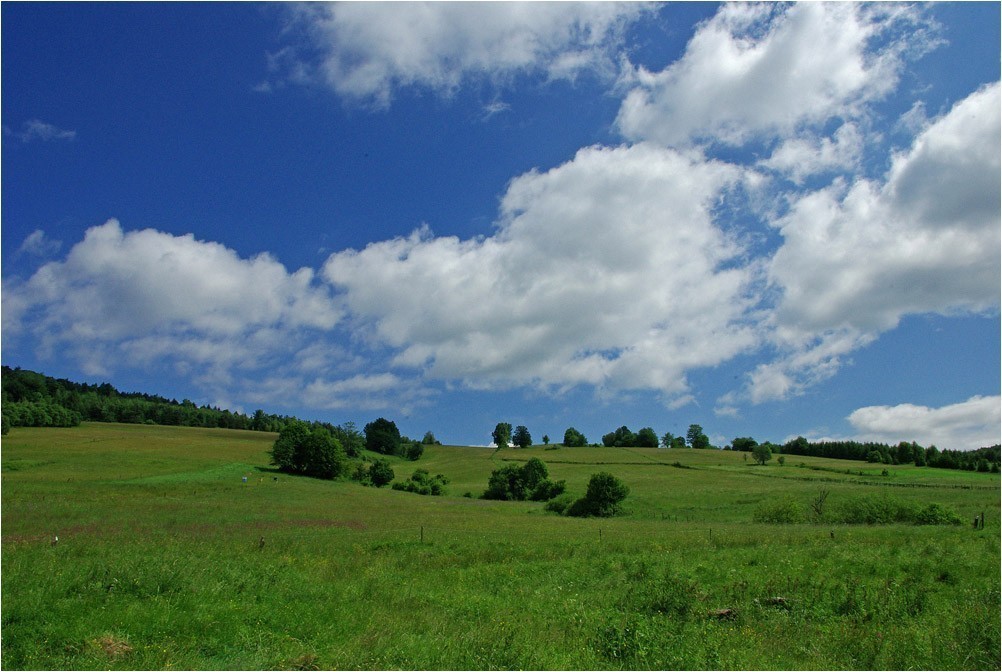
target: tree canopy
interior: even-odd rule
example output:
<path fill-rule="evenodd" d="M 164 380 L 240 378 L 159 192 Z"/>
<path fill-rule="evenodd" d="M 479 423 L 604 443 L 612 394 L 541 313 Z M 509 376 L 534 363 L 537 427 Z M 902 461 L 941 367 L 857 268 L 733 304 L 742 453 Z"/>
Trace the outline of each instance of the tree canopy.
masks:
<path fill-rule="evenodd" d="M 696 449 L 705 449 L 710 447 L 710 441 L 699 424 L 691 424 L 687 432 L 687 442 L 690 447 Z"/>
<path fill-rule="evenodd" d="M 401 446 L 401 435 L 395 423 L 384 418 L 380 417 L 366 425 L 364 429 L 366 449 L 383 454 L 390 455 L 400 454 Z"/>
<path fill-rule="evenodd" d="M 499 422 L 496 426 L 492 434 L 493 441 L 498 448 L 506 448 L 509 446 L 512 433 L 512 424 L 504 422 Z"/>
<path fill-rule="evenodd" d="M 525 425 L 520 425 L 515 428 L 512 438 L 513 444 L 521 448 L 526 448 L 532 445 L 532 439 L 528 429 Z"/>
<path fill-rule="evenodd" d="M 584 435 L 573 427 L 569 427 L 565 432 L 562 444 L 568 447 L 582 447 L 587 445 L 587 440 Z"/>
<path fill-rule="evenodd" d="M 280 433 L 271 450 L 271 463 L 286 473 L 299 474 L 326 479 L 334 479 L 344 474 L 348 465 L 347 455 L 337 439 L 325 428 L 313 428 L 302 422 L 288 424 Z"/>

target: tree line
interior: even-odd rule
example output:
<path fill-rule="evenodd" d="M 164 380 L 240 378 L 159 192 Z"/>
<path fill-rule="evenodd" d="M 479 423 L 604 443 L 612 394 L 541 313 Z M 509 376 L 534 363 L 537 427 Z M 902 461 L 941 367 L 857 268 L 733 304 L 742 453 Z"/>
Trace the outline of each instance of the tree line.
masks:
<path fill-rule="evenodd" d="M 250 415 L 206 405 L 199 406 L 187 399 L 180 401 L 146 393 L 128 393 L 120 391 L 107 382 L 95 385 L 50 377 L 30 370 L 2 366 L 2 416 L 4 432 L 11 427 L 74 427 L 84 421 L 129 423 L 277 432 L 298 418 L 265 413 L 262 409 Z"/>
<path fill-rule="evenodd" d="M 934 445 L 924 447 L 914 442 L 901 442 L 895 446 L 876 442 L 836 441 L 811 442 L 802 436 L 780 445 L 765 440 L 762 444 L 750 437 L 737 437 L 721 449 L 750 452 L 758 463 L 765 464 L 774 455 L 798 455 L 862 461 L 892 465 L 909 464 L 939 468 L 998 473 L 1002 462 L 999 445 L 967 451 L 946 449 L 941 450 Z M 601 445 L 608 447 L 646 447 L 715 449 L 700 425 L 692 423 L 684 436 L 667 432 L 659 437 L 652 428 L 646 427 L 634 433 L 626 426 L 622 426 L 602 436 Z M 496 445 L 503 448 L 512 445 L 522 448 L 532 445 L 531 435 L 526 427 L 520 426 L 512 430 L 512 424 L 503 422 L 497 424 L 492 436 Z M 599 446 L 598 442 L 589 444 L 587 437 L 573 426 L 565 430 L 562 445 L 572 447 Z M 549 444 L 549 437 L 544 435 L 543 444 Z"/>
<path fill-rule="evenodd" d="M 1 366 L 0 370 L 2 387 L 2 430 L 5 435 L 11 427 L 74 427 L 85 421 L 234 429 L 280 433 L 287 428 L 305 425 L 311 429 L 322 429 L 336 438 L 349 457 L 357 457 L 363 448 L 385 454 L 401 455 L 410 459 L 419 459 L 426 445 L 440 443 L 429 430 L 420 442 L 401 435 L 395 424 L 382 418 L 377 419 L 369 433 L 358 430 L 354 422 L 349 421 L 339 425 L 326 422 L 302 420 L 294 416 L 271 414 L 259 409 L 250 415 L 206 405 L 200 406 L 186 399 L 180 402 L 159 395 L 121 392 L 109 383 L 89 384 L 54 378 L 31 370 Z"/>
<path fill-rule="evenodd" d="M 700 425 L 691 424 L 685 436 L 676 436 L 669 432 L 659 437 L 652 427 L 645 427 L 635 433 L 624 425 L 602 436 L 602 445 L 609 447 L 654 447 L 707 449 L 713 447 Z M 499 422 L 492 433 L 494 444 L 499 447 L 507 447 L 511 445 L 523 448 L 533 445 L 530 432 L 525 426 L 519 425 L 513 431 L 511 423 Z M 587 437 L 574 427 L 570 427 L 565 431 L 562 443 L 565 447 L 573 447 L 598 446 L 598 443 L 589 444 Z M 543 444 L 547 446 L 550 442 L 548 435 L 543 435 Z"/>
<path fill-rule="evenodd" d="M 810 442 L 805 437 L 798 437 L 780 445 L 765 442 L 760 444 L 750 437 L 734 438 L 731 444 L 733 450 L 753 451 L 758 445 L 765 445 L 773 454 L 796 455 L 852 460 L 891 465 L 908 464 L 938 468 L 998 473 L 1000 469 L 1000 445 L 966 451 L 938 448 L 934 445 L 924 447 L 915 442 L 901 442 L 894 446 L 878 442 L 835 441 Z"/>

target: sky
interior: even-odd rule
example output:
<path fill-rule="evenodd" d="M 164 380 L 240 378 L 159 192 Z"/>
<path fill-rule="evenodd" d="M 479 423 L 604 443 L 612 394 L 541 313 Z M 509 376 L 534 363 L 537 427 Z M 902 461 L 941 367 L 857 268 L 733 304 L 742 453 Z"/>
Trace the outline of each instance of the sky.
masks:
<path fill-rule="evenodd" d="M 2 363 L 249 413 L 256 409 L 337 423 L 387 417 L 412 438 L 431 430 L 444 443 L 485 446 L 502 420 L 558 443 L 572 425 L 594 442 L 621 425 L 682 435 L 695 423 L 720 447 L 738 436 L 780 442 L 794 438 L 903 442 L 965 450 L 1000 442 L 1000 4 L 992 3 L 633 4 L 629 3 L 27 3 L 0 5 L 2 92 Z"/>

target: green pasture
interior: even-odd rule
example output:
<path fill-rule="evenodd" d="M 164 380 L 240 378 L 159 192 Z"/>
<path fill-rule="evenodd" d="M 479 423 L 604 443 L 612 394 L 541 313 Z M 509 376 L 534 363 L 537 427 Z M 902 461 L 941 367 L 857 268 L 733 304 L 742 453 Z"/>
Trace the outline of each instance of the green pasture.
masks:
<path fill-rule="evenodd" d="M 1000 483 L 998 475 L 787 456 L 785 465 L 755 466 L 739 452 L 537 446 L 523 451 L 429 445 L 420 462 L 392 459 L 397 481 L 419 468 L 448 476 L 447 496 L 436 497 L 277 474 L 269 468 L 267 452 L 276 435 L 226 430 L 87 424 L 74 429 L 13 429 L 2 443 L 2 582 L 0 664 L 11 669 L 1000 669 Z M 480 501 L 490 473 L 508 460 L 523 461 L 534 455 L 546 461 L 552 480 L 566 480 L 569 493 L 581 496 L 591 474 L 607 470 L 631 487 L 624 516 L 613 519 L 571 519 L 547 513 L 542 503 Z M 867 495 L 948 506 L 966 522 L 962 526 L 767 524 L 753 522 L 756 508 L 783 497 L 806 505 L 825 490 L 830 503 Z M 984 511 L 986 528 L 976 531 L 968 522 Z"/>

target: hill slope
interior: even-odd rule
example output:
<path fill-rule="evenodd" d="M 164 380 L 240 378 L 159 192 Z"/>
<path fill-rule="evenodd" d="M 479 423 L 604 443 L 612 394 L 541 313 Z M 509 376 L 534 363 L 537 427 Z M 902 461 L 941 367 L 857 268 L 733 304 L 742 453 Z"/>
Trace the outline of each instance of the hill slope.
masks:
<path fill-rule="evenodd" d="M 771 669 L 999 668 L 999 480 L 995 475 L 894 468 L 888 477 L 862 463 L 804 458 L 804 465 L 751 467 L 737 453 L 583 448 L 525 451 L 429 446 L 420 463 L 395 462 L 398 480 L 418 466 L 449 476 L 448 496 L 434 497 L 277 474 L 267 466 L 268 433 L 87 423 L 72 429 L 15 429 L 3 440 L 2 655 L 6 668 L 377 669 L 619 669 L 624 668 Z M 574 495 L 582 494 L 588 475 L 599 469 L 615 473 L 632 488 L 624 518 L 578 520 L 548 514 L 538 502 L 492 502 L 461 496 L 480 493 L 492 468 L 537 454 Z M 754 516 L 763 504 L 788 500 L 805 507 L 824 489 L 830 503 L 886 496 L 894 501 L 937 502 L 969 519 L 985 510 L 986 529 L 947 525 L 837 525 L 757 523 Z"/>

